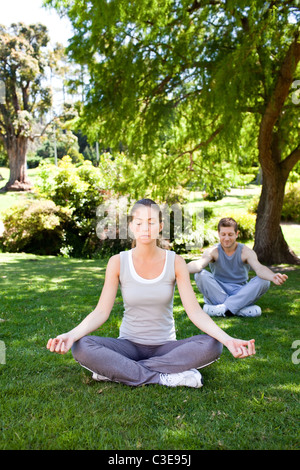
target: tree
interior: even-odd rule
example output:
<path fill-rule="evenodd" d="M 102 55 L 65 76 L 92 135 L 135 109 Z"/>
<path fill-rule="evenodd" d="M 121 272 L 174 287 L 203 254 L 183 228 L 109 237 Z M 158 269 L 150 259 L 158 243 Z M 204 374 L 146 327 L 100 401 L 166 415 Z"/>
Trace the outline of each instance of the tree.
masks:
<path fill-rule="evenodd" d="M 0 25 L 0 82 L 4 85 L 5 95 L 0 102 L 0 138 L 8 154 L 10 171 L 10 178 L 3 190 L 29 190 L 32 185 L 28 178 L 26 170 L 26 155 L 29 139 L 34 139 L 33 126 L 34 119 L 41 118 L 51 106 L 51 96 L 50 89 L 44 85 L 43 81 L 47 64 L 45 49 L 49 40 L 46 27 L 40 24 L 26 26 L 22 22 L 6 28 Z"/>
<path fill-rule="evenodd" d="M 69 47 L 70 55 L 77 63 L 88 66 L 91 80 L 82 117 L 82 126 L 101 136 L 102 141 L 111 145 L 123 141 L 137 163 L 143 153 L 147 154 L 146 163 L 151 167 L 160 162 L 152 157 L 159 151 L 164 154 L 157 169 L 157 182 L 173 184 L 176 179 L 184 184 L 196 179 L 209 177 L 216 183 L 225 161 L 237 164 L 241 141 L 250 154 L 254 151 L 262 170 L 262 190 L 257 217 L 254 249 L 261 261 L 267 263 L 299 263 L 299 259 L 290 249 L 284 239 L 280 226 L 280 220 L 286 182 L 289 174 L 300 158 L 298 100 L 293 100 L 295 90 L 293 86 L 299 74 L 300 49 L 299 32 L 300 9 L 298 1 L 228 0 L 172 0 L 168 1 L 144 0 L 137 2 L 118 1 L 46 0 L 47 4 L 67 13 L 72 22 L 75 32 Z"/>

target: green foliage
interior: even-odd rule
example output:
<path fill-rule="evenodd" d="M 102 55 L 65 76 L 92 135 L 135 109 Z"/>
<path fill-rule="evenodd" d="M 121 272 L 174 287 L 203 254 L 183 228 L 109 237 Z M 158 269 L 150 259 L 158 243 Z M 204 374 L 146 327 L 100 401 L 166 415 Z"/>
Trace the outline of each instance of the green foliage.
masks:
<path fill-rule="evenodd" d="M 256 195 L 250 201 L 247 206 L 247 209 L 250 214 L 256 214 L 259 202 L 259 197 L 260 196 Z"/>
<path fill-rule="evenodd" d="M 58 160 L 63 158 L 65 155 L 69 155 L 74 163 L 78 163 L 83 159 L 78 149 L 78 145 L 75 139 L 75 135 L 71 140 L 70 131 L 67 135 L 62 132 L 57 136 L 56 147 Z M 40 162 L 44 159 L 51 158 L 54 162 L 54 138 L 51 134 L 47 139 L 42 142 L 41 146 L 37 149 L 35 153 L 36 157 Z"/>
<path fill-rule="evenodd" d="M 96 214 L 97 207 L 103 202 L 103 198 L 106 188 L 105 182 L 99 169 L 92 166 L 91 162 L 85 161 L 80 166 L 75 166 L 72 162 L 70 156 L 65 156 L 59 163 L 59 167 L 42 165 L 40 174 L 41 182 L 38 186 L 41 195 L 51 198 L 55 204 L 72 210 L 72 221 L 68 221 L 65 231 L 66 232 L 65 241 L 66 248 L 64 253 L 73 256 L 92 256 L 93 252 L 97 249 L 99 242 L 95 232 Z"/>
<path fill-rule="evenodd" d="M 246 212 L 232 210 L 228 209 L 221 217 L 231 217 L 236 221 L 238 225 L 239 235 L 239 239 L 246 241 L 247 240 L 254 240 L 255 231 L 256 215 Z M 220 217 L 211 220 L 211 226 L 217 231 L 217 226 L 220 219 Z"/>
<path fill-rule="evenodd" d="M 222 199 L 226 194 L 229 189 L 228 185 L 226 184 L 222 187 L 214 185 L 214 183 L 210 183 L 205 186 L 205 191 L 203 195 L 204 200 L 209 201 L 217 201 Z"/>
<path fill-rule="evenodd" d="M 6 211 L 3 221 L 5 226 L 5 230 L 2 241 L 4 251 L 22 251 L 40 254 L 60 254 L 65 256 L 90 257 L 101 251 L 106 254 L 109 244 L 105 241 L 99 241 L 95 229 L 97 220 L 96 215 L 97 208 L 104 200 L 108 178 L 103 178 L 100 169 L 93 167 L 91 163 L 87 161 L 78 166 L 74 165 L 69 156 L 64 156 L 57 166 L 48 164 L 44 161 L 40 164 L 37 180 L 35 198 L 24 205 L 18 206 Z"/>
<path fill-rule="evenodd" d="M 247 184 L 255 179 L 258 168 L 258 157 L 264 176 L 263 183 L 276 190 L 276 181 L 283 181 L 299 157 L 298 107 L 293 101 L 293 82 L 299 76 L 299 27 L 300 15 L 299 2 L 266 2 L 262 0 L 244 1 L 203 2 L 190 0 L 159 2 L 152 0 L 109 2 L 102 0 L 82 1 L 46 0 L 45 3 L 65 12 L 73 23 L 74 33 L 68 49 L 69 55 L 91 75 L 78 125 L 91 142 L 100 141 L 104 148 L 110 148 L 115 152 L 121 144 L 127 155 L 117 184 L 119 192 L 135 198 L 146 196 L 162 200 L 175 199 L 182 189 L 190 186 L 206 192 L 205 197 L 210 201 L 220 200 L 230 188 Z M 280 212 L 281 208 L 270 195 L 267 214 L 259 214 L 259 219 Z M 270 222 L 257 223 L 259 240 L 265 240 L 259 232 L 264 223 L 275 234 Z M 268 161 L 270 153 L 273 160 L 273 172 L 265 171 Z M 274 123 L 264 132 L 260 131 L 265 123 Z M 269 113 L 275 103 L 276 110 L 271 118 Z M 244 177 L 236 176 L 241 168 Z M 293 55 L 288 56 L 293 44 Z M 272 141 L 272 148 L 266 148 Z M 278 166 L 278 158 L 283 161 Z M 275 177 L 276 170 L 281 174 Z"/>
<path fill-rule="evenodd" d="M 287 4 L 275 9 L 262 0 L 252 1 L 251 6 L 242 2 L 233 6 L 232 2 L 208 2 L 178 1 L 158 2 L 154 0 L 141 0 L 137 2 L 108 2 L 104 0 L 90 1 L 88 6 L 80 1 L 46 0 L 45 3 L 67 13 L 74 27 L 74 35 L 68 48 L 70 56 L 90 72 L 90 81 L 81 123 L 88 135 L 95 137 L 100 136 L 104 145 L 115 146 L 122 142 L 137 155 L 146 154 L 150 159 L 155 149 L 164 147 L 165 151 L 174 157 L 198 150 L 205 150 L 202 159 L 208 156 L 213 162 L 216 154 L 214 148 L 216 135 L 222 137 L 218 144 L 224 160 L 231 159 L 233 146 L 238 153 L 255 154 L 256 142 L 258 118 L 265 104 L 262 97 L 268 98 L 276 82 L 280 63 L 296 31 L 299 18 L 299 7 Z M 285 126 L 285 130 L 295 141 L 295 126 Z M 295 114 L 296 110 L 291 106 L 286 112 L 286 122 L 291 122 L 290 113 Z M 248 147 L 240 146 L 242 140 Z"/>
<path fill-rule="evenodd" d="M 58 255 L 64 244 L 65 232 L 64 228 L 71 219 L 71 210 L 56 205 L 53 201 L 47 200 L 41 200 L 37 201 L 33 200 L 19 205 L 14 206 L 7 210 L 3 217 L 3 221 L 5 229 L 0 241 L 3 251 L 12 252 L 21 252 L 34 253 L 44 255 Z"/>
<path fill-rule="evenodd" d="M 201 228 L 195 228 L 183 233 L 179 236 L 172 238 L 170 244 L 170 248 L 177 253 L 182 254 L 192 251 L 199 253 L 202 248 L 217 243 L 218 239 L 216 230 L 212 229 L 210 222 Z"/>
<path fill-rule="evenodd" d="M 283 206 L 282 211 L 282 219 L 286 221 L 292 221 L 296 223 L 300 223 L 300 182 L 294 184 L 290 184 L 285 194 Z"/>
<path fill-rule="evenodd" d="M 0 26 L 0 49 L 1 53 L 0 62 L 0 80 L 5 86 L 5 103 L 0 104 L 0 136 L 8 151 L 9 141 L 4 138 L 6 134 L 12 132 L 15 137 L 23 137 L 27 138 L 32 136 L 34 117 L 42 116 L 50 109 L 52 97 L 50 89 L 43 82 L 47 60 L 45 51 L 49 38 L 46 27 L 40 24 L 27 26 L 23 23 L 15 23 L 8 27 Z"/>

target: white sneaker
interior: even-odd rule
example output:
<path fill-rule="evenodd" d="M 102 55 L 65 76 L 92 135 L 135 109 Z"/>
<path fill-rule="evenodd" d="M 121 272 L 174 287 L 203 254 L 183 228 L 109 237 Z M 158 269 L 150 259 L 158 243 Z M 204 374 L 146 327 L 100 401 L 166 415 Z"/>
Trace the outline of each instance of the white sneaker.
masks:
<path fill-rule="evenodd" d="M 227 310 L 226 306 L 223 304 L 216 305 L 204 304 L 203 308 L 204 312 L 208 314 L 210 316 L 218 316 L 225 317 L 225 313 Z"/>
<path fill-rule="evenodd" d="M 98 381 L 111 381 L 110 379 L 106 377 L 96 373 L 93 373 L 92 378 L 93 380 Z"/>
<path fill-rule="evenodd" d="M 185 371 L 180 373 L 160 374 L 160 384 L 171 387 L 184 386 L 196 388 L 200 388 L 203 384 L 202 381 L 202 377 L 200 373 L 197 369 L 190 369 L 192 370 Z"/>
<path fill-rule="evenodd" d="M 239 310 L 236 314 L 237 316 L 250 317 L 257 317 L 261 315 L 261 309 L 259 306 L 255 305 L 250 305 Z"/>

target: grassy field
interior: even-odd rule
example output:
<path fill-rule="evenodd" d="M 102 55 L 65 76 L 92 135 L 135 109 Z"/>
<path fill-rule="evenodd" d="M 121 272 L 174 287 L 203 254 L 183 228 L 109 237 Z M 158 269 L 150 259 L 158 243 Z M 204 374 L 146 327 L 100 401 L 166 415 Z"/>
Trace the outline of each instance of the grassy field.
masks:
<path fill-rule="evenodd" d="M 103 284 L 107 260 L 86 260 L 36 256 L 29 254 L 12 254 L 0 253 L 1 264 L 0 283 L 0 450 L 84 450 L 184 450 L 297 450 L 300 444 L 299 421 L 299 367 L 300 352 L 295 348 L 300 340 L 299 316 L 300 312 L 299 291 L 300 267 L 284 266 L 274 267 L 290 277 L 283 287 L 273 286 L 258 302 L 264 312 L 260 318 L 252 319 L 234 317 L 216 318 L 216 323 L 231 335 L 245 339 L 255 338 L 257 351 L 256 356 L 243 360 L 234 359 L 225 348 L 219 362 L 203 370 L 204 384 L 203 389 L 171 388 L 154 385 L 135 388 L 113 383 L 92 381 L 90 373 L 77 364 L 70 353 L 64 356 L 52 354 L 46 348 L 47 339 L 71 329 L 95 307 Z M 178 339 L 199 333 L 197 329 L 188 319 L 182 307 L 178 294 L 175 290 L 174 311 Z M 97 334 L 117 337 L 123 311 L 122 300 L 119 292 L 110 318 Z M 286 225 L 287 235 L 293 238 L 300 254 L 299 237 Z M 202 296 L 197 292 L 198 301 L 202 304 Z M 228 199 L 238 206 L 239 195 L 235 201 Z"/>
<path fill-rule="evenodd" d="M 234 359 L 226 349 L 218 362 L 203 371 L 204 385 L 202 389 L 177 388 L 173 389 L 157 385 L 135 388 L 113 383 L 99 383 L 92 380 L 89 372 L 81 368 L 73 359 L 71 353 L 64 356 L 52 354 L 45 348 L 48 338 L 72 328 L 95 307 L 103 282 L 106 260 L 81 260 L 18 254 L 1 254 L 1 277 L 0 337 L 6 346 L 5 363 L 0 364 L 1 398 L 1 418 L 0 449 L 80 449 L 127 450 L 276 449 L 295 449 L 299 447 L 299 367 L 292 355 L 297 359 L 300 355 L 292 348 L 293 342 L 300 339 L 299 322 L 299 268 L 281 267 L 290 277 L 285 287 L 272 287 L 259 302 L 264 314 L 257 319 L 245 319 L 232 317 L 216 319 L 217 323 L 234 337 L 256 338 L 257 355 L 242 361 Z M 197 330 L 185 315 L 176 291 L 174 307 L 178 338 L 197 334 Z M 98 334 L 117 337 L 122 315 L 122 300 L 118 295 L 111 317 Z M 200 303 L 203 298 L 197 293 Z"/>

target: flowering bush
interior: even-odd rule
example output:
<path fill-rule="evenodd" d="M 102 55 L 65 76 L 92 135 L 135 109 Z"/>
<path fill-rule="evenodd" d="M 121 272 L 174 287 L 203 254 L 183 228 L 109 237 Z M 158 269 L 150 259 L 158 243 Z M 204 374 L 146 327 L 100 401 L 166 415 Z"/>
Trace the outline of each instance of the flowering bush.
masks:
<path fill-rule="evenodd" d="M 109 172 L 109 168 L 107 168 L 105 177 L 101 168 L 94 167 L 90 161 L 85 161 L 78 165 L 73 164 L 70 157 L 66 155 L 59 162 L 58 166 L 44 164 L 40 166 L 39 181 L 37 185 L 38 195 L 52 200 L 56 205 L 70 209 L 72 212 L 72 218 L 67 221 L 64 228 L 65 232 L 65 246 L 62 252 L 65 256 L 86 257 L 93 256 L 99 249 L 101 243 L 96 234 L 96 211 L 108 194 Z"/>

